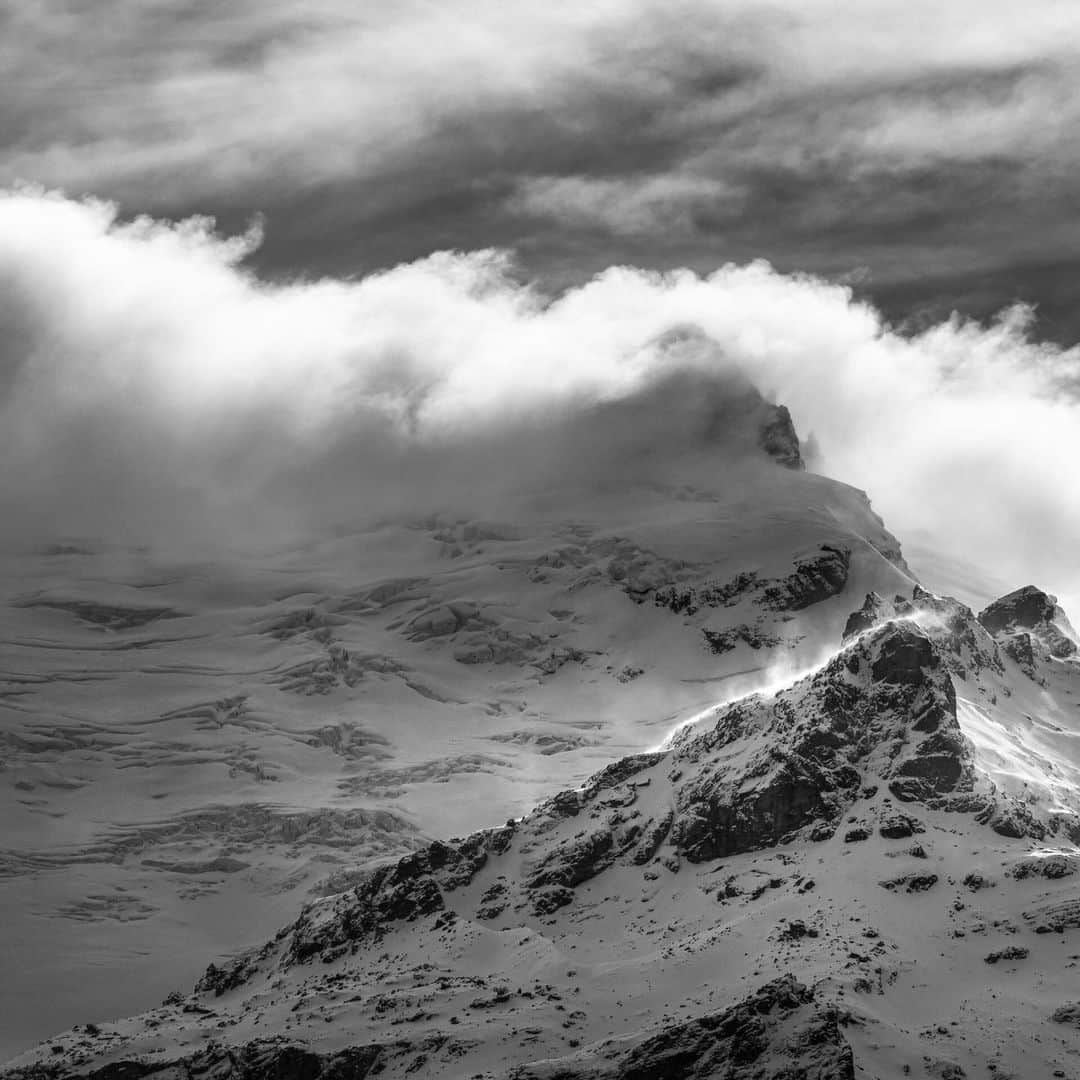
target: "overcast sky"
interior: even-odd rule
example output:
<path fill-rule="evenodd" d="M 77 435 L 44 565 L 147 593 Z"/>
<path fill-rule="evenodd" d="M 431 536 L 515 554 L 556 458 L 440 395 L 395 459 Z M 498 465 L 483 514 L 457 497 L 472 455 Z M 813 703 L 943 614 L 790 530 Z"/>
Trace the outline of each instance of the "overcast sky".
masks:
<path fill-rule="evenodd" d="M 230 231 L 265 213 L 267 237 L 254 262 L 268 274 L 361 273 L 449 248 L 510 247 L 526 274 L 561 287 L 613 263 L 711 270 L 728 260 L 767 259 L 781 270 L 806 270 L 859 283 L 893 316 L 935 317 L 954 306 L 983 315 L 1018 297 L 1040 303 L 1041 333 L 1072 340 L 1080 325 L 1072 314 L 1080 221 L 1075 173 L 1080 155 L 1080 6 L 1073 0 L 584 0 L 305 1 L 281 0 L 17 0 L 0 8 L 0 184 L 21 180 L 117 200 L 123 213 L 212 214 Z"/>

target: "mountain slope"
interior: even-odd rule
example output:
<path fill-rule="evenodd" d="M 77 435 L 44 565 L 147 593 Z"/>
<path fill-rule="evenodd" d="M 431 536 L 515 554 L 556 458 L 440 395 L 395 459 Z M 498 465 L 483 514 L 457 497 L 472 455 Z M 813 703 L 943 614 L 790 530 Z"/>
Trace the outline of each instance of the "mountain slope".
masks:
<path fill-rule="evenodd" d="M 0 806 L 6 827 L 0 850 L 0 951 L 23 976 L 0 991 L 0 1059 L 66 1026 L 130 1013 L 197 978 L 207 959 L 262 942 L 313 896 L 337 891 L 371 860 L 399 856 L 451 832 L 463 834 L 529 808 L 623 755 L 649 750 L 717 700 L 787 681 L 834 648 L 850 611 L 870 589 L 889 597 L 912 586 L 899 549 L 860 491 L 804 471 L 790 417 L 736 377 L 715 385 L 679 378 L 634 399 L 599 406 L 511 490 L 492 497 L 479 474 L 474 495 L 455 486 L 442 507 L 313 525 L 300 540 L 207 555 L 68 540 L 8 559 L 0 567 Z"/>
<path fill-rule="evenodd" d="M 1004 774 L 987 741 L 969 738 L 964 703 L 1007 734 L 1030 690 L 1074 714 L 1062 738 L 1080 735 L 1075 706 L 1080 664 L 1054 654 L 1025 613 L 1002 622 L 916 588 L 901 600 L 871 595 L 848 622 L 847 641 L 816 669 L 773 693 L 754 694 L 707 712 L 657 751 L 626 757 L 502 827 L 441 843 L 359 874 L 348 889 L 316 902 L 265 946 L 208 971 L 193 993 L 114 1026 L 77 1030 L 13 1064 L 17 1077 L 173 1075 L 176 1068 L 250 1077 L 410 1075 L 547 1078 L 929 1076 L 1073 1076 L 1080 1066 L 1075 983 L 1080 822 L 1077 791 L 1048 769 L 1041 789 Z M 1017 633 L 1032 636 L 1031 658 L 1013 656 Z"/>

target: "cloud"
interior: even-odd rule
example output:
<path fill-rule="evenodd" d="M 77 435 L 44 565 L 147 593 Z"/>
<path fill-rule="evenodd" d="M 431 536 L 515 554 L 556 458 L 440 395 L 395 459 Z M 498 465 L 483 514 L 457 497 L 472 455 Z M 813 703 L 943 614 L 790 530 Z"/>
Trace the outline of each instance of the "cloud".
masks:
<path fill-rule="evenodd" d="M 627 429 L 660 446 L 684 437 L 687 395 L 661 396 L 659 384 L 674 375 L 722 378 L 733 363 L 789 407 L 803 436 L 813 433 L 827 473 L 867 489 L 890 526 L 1016 585 L 1030 580 L 1080 599 L 1073 544 L 1080 530 L 1080 475 L 1075 468 L 1080 352 L 1033 341 L 1028 310 L 1015 307 L 990 326 L 951 319 L 908 337 L 891 330 L 871 306 L 854 300 L 850 289 L 811 277 L 782 275 L 763 263 L 724 266 L 707 275 L 614 267 L 556 296 L 523 282 L 506 252 L 441 253 L 362 278 L 267 283 L 246 268 L 260 233 L 223 238 L 207 219 L 122 221 L 111 204 L 21 188 L 0 196 L 0 515 L 16 537 L 112 531 L 124 537 L 243 536 L 245 527 L 324 525 L 338 516 L 412 509 L 439 499 L 500 498 L 528 478 L 553 480 L 592 460 L 625 456 Z M 645 404 L 603 426 L 595 410 L 637 400 Z"/>
<path fill-rule="evenodd" d="M 522 183 L 511 205 L 515 212 L 553 218 L 569 226 L 606 229 L 618 234 L 647 235 L 663 230 L 685 233 L 692 230 L 696 214 L 721 211 L 729 215 L 743 203 L 742 193 L 711 178 L 676 175 L 635 178 L 536 177 Z"/>
<path fill-rule="evenodd" d="M 586 0 L 573 6 L 487 0 L 361 5 L 339 1 L 236 0 L 227 5 L 106 0 L 92 11 L 58 0 L 22 0 L 0 15 L 0 129 L 5 137 L 0 182 L 28 181 L 118 199 L 127 211 L 183 216 L 198 207 L 241 222 L 255 208 L 266 210 L 274 228 L 256 258 L 277 272 L 390 264 L 441 247 L 511 246 L 536 266 L 583 279 L 598 263 L 583 235 L 609 259 L 711 268 L 718 257 L 768 257 L 784 265 L 839 273 L 869 263 L 878 282 L 1059 257 L 1075 251 L 1073 176 L 1079 161 L 1080 11 L 1068 0 L 1046 0 L 1034 6 L 870 0 L 854 7 L 835 0 L 676 0 Z"/>

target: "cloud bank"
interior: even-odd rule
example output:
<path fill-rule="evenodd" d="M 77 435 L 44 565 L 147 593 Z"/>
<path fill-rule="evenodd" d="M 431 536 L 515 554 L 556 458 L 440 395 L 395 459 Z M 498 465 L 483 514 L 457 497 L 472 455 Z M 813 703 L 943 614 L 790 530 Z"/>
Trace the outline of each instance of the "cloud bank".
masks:
<path fill-rule="evenodd" d="M 1015 307 L 987 326 L 952 318 L 913 336 L 898 333 L 847 288 L 808 276 L 785 276 L 764 263 L 662 274 L 619 265 L 555 296 L 522 281 L 505 251 L 443 252 L 361 278 L 265 282 L 247 267 L 261 235 L 221 236 L 208 219 L 122 221 L 112 205 L 23 188 L 0 195 L 0 515 L 20 540 L 65 534 L 171 535 L 222 524 L 225 531 L 270 527 L 276 514 L 342 515 L 391 509 L 391 495 L 412 506 L 424 490 L 442 495 L 509 488 L 545 454 L 556 473 L 567 468 L 564 425 L 601 404 L 647 400 L 659 381 L 678 373 L 713 377 L 734 364 L 791 409 L 797 428 L 820 446 L 822 472 L 864 488 L 900 539 L 922 533 L 934 546 L 1017 585 L 1030 581 L 1080 600 L 1074 541 L 1080 533 L 1080 482 L 1074 453 L 1080 425 L 1080 353 L 1030 339 L 1030 312 Z M 708 348 L 672 348 L 686 326 L 713 343 Z"/>
<path fill-rule="evenodd" d="M 118 199 L 127 212 L 179 217 L 204 209 L 233 224 L 262 207 L 272 226 L 256 261 L 269 271 L 354 273 L 413 259 L 440 248 L 509 247 L 551 281 L 579 283 L 613 262 L 711 271 L 720 259 L 770 258 L 775 265 L 837 275 L 868 265 L 877 294 L 897 297 L 897 310 L 919 310 L 961 279 L 961 298 L 981 313 L 1018 295 L 1042 299 L 1078 338 L 1074 298 L 1031 278 L 1039 266 L 1076 260 L 1078 205 L 1074 176 L 1080 162 L 1080 8 L 1071 0 L 1045 0 L 1022 6 L 971 0 L 723 0 L 583 0 L 571 5 L 535 0 L 400 0 L 392 4 L 357 4 L 348 0 L 237 0 L 215 5 L 196 0 L 101 0 L 92 7 L 59 0 L 19 0 L 0 11 L 0 185 L 25 181 Z M 1003 268 L 1026 268 L 997 283 L 970 280 Z"/>

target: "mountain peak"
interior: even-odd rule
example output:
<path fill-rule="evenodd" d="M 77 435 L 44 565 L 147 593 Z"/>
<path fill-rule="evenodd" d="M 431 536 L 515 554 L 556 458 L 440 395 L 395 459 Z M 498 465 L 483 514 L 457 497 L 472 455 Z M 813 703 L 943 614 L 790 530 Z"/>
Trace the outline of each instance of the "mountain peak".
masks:
<path fill-rule="evenodd" d="M 979 622 L 995 637 L 1001 635 L 1015 639 L 1016 635 L 1032 636 L 1048 650 L 1051 656 L 1061 659 L 1075 655 L 1077 651 L 1076 634 L 1054 596 L 1030 585 L 1016 590 L 994 601 L 978 615 Z"/>

